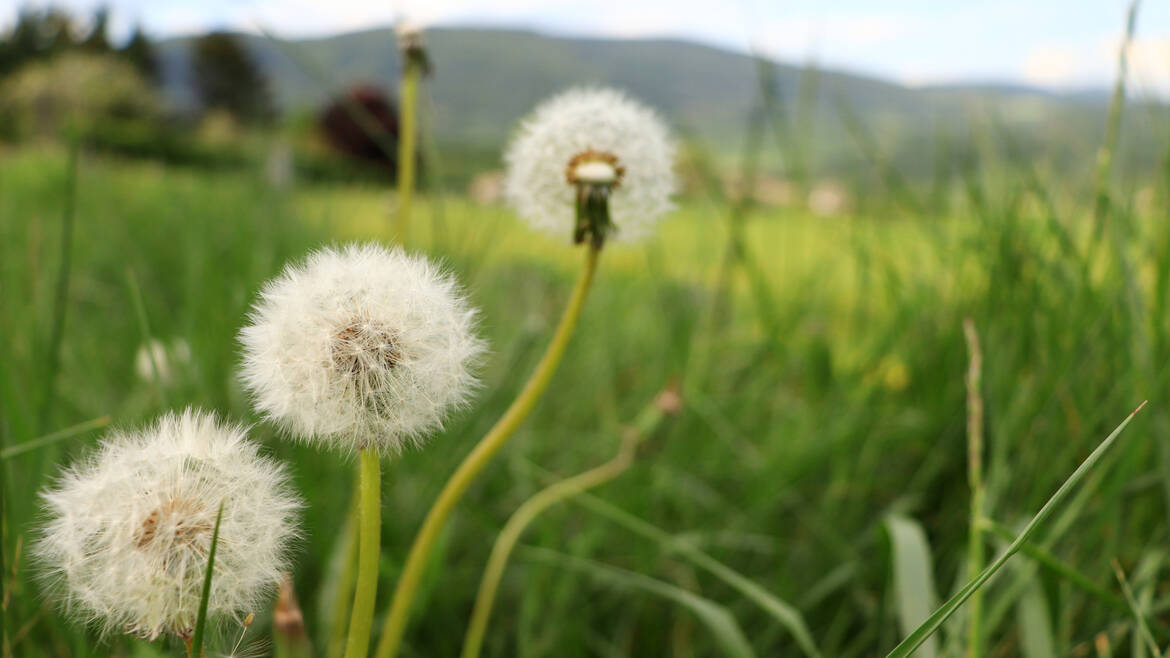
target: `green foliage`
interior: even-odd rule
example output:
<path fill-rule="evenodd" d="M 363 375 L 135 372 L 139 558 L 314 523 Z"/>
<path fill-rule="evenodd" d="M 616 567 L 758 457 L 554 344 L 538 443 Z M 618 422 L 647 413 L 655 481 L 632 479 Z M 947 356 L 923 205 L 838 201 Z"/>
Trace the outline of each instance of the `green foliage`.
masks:
<path fill-rule="evenodd" d="M 921 526 L 913 520 L 902 516 L 892 515 L 886 519 L 885 524 L 891 547 L 892 569 L 894 581 L 893 594 L 896 600 L 899 624 L 903 634 L 907 635 L 924 622 L 939 605 L 933 578 L 933 563 L 929 544 Z M 939 654 L 936 638 L 928 638 L 915 655 L 921 658 L 936 658 Z"/>
<path fill-rule="evenodd" d="M 136 26 L 132 36 L 121 51 L 123 55 L 134 67 L 143 78 L 156 83 L 160 75 L 158 58 L 154 45 L 142 30 L 141 26 Z"/>
<path fill-rule="evenodd" d="M 1085 255 L 1092 196 L 1019 161 L 976 155 L 943 214 L 872 213 L 827 221 L 795 210 L 754 210 L 743 219 L 741 244 L 754 266 L 731 271 L 724 321 L 708 316 L 727 237 L 727 205 L 707 198 L 688 199 L 655 240 L 642 247 L 610 247 L 568 356 L 541 407 L 469 497 L 463 513 L 444 538 L 443 569 L 424 581 L 427 612 L 416 619 L 406 640 L 415 655 L 456 655 L 491 541 L 510 514 L 545 482 L 529 461 L 558 474 L 575 473 L 612 455 L 618 425 L 674 375 L 684 380 L 685 410 L 600 497 L 666 535 L 576 505 L 550 514 L 524 538 L 531 545 L 652 579 L 710 602 L 730 615 L 757 656 L 801 655 L 793 628 L 805 627 L 823 656 L 855 658 L 886 653 L 899 642 L 897 595 L 882 524 L 891 514 L 914 519 L 929 543 L 933 576 L 942 599 L 965 581 L 968 511 L 962 318 L 972 317 L 983 340 L 987 515 L 1006 524 L 1031 517 L 1122 415 L 1147 396 L 1152 403 L 986 591 L 985 634 L 989 656 L 1088 654 L 1102 632 L 1117 656 L 1142 639 L 1108 560 L 1119 558 L 1155 639 L 1165 644 L 1163 613 L 1170 599 L 1136 568 L 1170 539 L 1166 523 L 1170 298 L 1166 194 L 1137 205 L 1116 188 L 1102 250 Z M 257 420 L 235 379 L 236 333 L 261 282 L 321 242 L 388 237 L 385 185 L 328 183 L 273 190 L 255 168 L 184 169 L 83 154 L 78 173 L 76 233 L 68 313 L 47 433 L 36 428 L 58 253 L 65 157 L 59 149 L 6 151 L 0 170 L 0 408 L 6 451 L 58 431 L 57 437 L 3 460 L 7 467 L 5 565 L 23 546 L 4 623 L 21 637 L 13 656 L 174 656 L 182 647 L 157 648 L 115 636 L 102 641 L 44 604 L 26 553 L 38 509 L 34 492 L 97 440 L 76 426 L 108 414 L 120 428 L 139 424 L 165 409 L 155 383 L 136 377 L 133 359 L 143 340 L 125 274 L 133 270 L 153 337 L 188 341 L 193 357 L 167 385 L 171 405 L 205 405 L 242 420 Z M 413 247 L 444 259 L 483 311 L 482 331 L 492 345 L 478 402 L 424 448 L 387 465 L 381 589 L 390 590 L 423 514 L 449 472 L 513 397 L 555 320 L 580 255 L 562 242 L 531 234 L 505 211 L 451 197 L 421 197 Z M 485 656 L 718 655 L 724 645 L 694 613 L 636 585 L 605 588 L 573 568 L 529 560 L 512 565 L 502 584 Z M 294 581 L 306 611 L 317 611 L 349 504 L 352 464 L 288 443 L 261 422 L 251 432 L 276 457 L 288 462 L 309 504 Z M 328 638 L 316 613 L 309 612 L 308 628 L 320 654 Z M 250 635 L 268 634 L 268 611 L 259 609 Z M 965 637 L 944 627 L 939 650 Z M 1049 629 L 1019 621 L 1045 618 Z M 223 646 L 208 636 L 209 655 Z"/>
<path fill-rule="evenodd" d="M 0 42 L 0 77 L 18 68 L 27 62 L 46 58 L 60 53 L 73 46 L 78 38 L 76 28 L 68 14 L 58 8 L 51 8 L 38 11 L 30 7 L 23 7 L 18 13 L 16 22 L 12 29 Z"/>
<path fill-rule="evenodd" d="M 55 7 L 39 10 L 26 6 L 18 12 L 16 22 L 8 33 L 0 36 L 0 78 L 26 64 L 51 58 L 64 52 L 77 51 L 100 55 L 115 53 L 125 57 L 148 80 L 155 80 L 157 72 L 153 44 L 139 27 L 124 47 L 117 49 L 110 43 L 107 33 L 110 15 L 107 7 L 99 6 L 95 9 L 87 32 L 83 33 L 77 26 L 74 18 L 63 9 Z"/>
<path fill-rule="evenodd" d="M 161 112 L 162 103 L 155 90 L 123 59 L 114 56 L 69 52 L 41 62 L 30 64 L 0 83 L 0 114 L 13 123 L 17 134 L 61 137 L 98 130 L 107 125 L 117 126 L 127 122 L 155 121 Z"/>

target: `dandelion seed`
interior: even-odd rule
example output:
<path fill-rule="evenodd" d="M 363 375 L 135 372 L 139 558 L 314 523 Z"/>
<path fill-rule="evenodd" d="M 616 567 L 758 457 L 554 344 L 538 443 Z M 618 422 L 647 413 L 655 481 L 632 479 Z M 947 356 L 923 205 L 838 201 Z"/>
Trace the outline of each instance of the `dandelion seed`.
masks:
<path fill-rule="evenodd" d="M 225 658 L 242 658 L 245 654 L 240 653 L 240 649 L 247 631 L 253 622 L 255 617 L 254 613 L 249 613 L 245 618 L 241 624 L 241 632 L 235 644 L 229 653 L 225 654 Z M 252 647 L 245 647 L 245 651 L 249 651 Z"/>
<path fill-rule="evenodd" d="M 370 244 L 324 249 L 311 254 L 303 265 L 290 267 L 265 286 L 240 337 L 245 349 L 241 379 L 253 396 L 256 407 L 295 438 L 348 451 L 373 448 L 382 453 L 396 453 L 439 427 L 450 410 L 466 401 L 475 382 L 470 369 L 483 346 L 473 333 L 475 314 L 462 297 L 454 280 L 424 258 Z"/>
<path fill-rule="evenodd" d="M 258 606 L 276 588 L 285 569 L 300 501 L 291 491 L 284 468 L 259 454 L 242 427 L 221 424 L 210 414 L 189 409 L 179 415 L 168 414 L 144 431 L 117 433 L 104 440 L 96 453 L 65 471 L 54 488 L 42 493 L 49 517 L 34 550 L 50 584 L 69 612 L 102 628 L 103 632 L 121 631 L 151 639 L 167 634 L 189 639 L 195 625 L 214 524 L 220 502 L 224 505 L 208 611 L 212 618 L 235 617 Z"/>
<path fill-rule="evenodd" d="M 644 238 L 661 216 L 673 207 L 670 198 L 677 188 L 672 168 L 676 147 L 664 123 L 655 112 L 615 90 L 583 88 L 566 91 L 541 104 L 522 122 L 505 155 L 507 170 L 504 191 L 509 203 L 534 227 L 562 237 L 577 223 L 582 184 L 604 186 L 609 217 L 620 241 Z"/>

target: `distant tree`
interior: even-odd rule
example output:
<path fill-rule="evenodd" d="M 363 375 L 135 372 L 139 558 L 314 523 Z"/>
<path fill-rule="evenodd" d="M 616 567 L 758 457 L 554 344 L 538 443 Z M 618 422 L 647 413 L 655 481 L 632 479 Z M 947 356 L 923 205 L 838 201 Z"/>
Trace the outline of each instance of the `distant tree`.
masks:
<path fill-rule="evenodd" d="M 76 50 L 58 56 L 31 63 L 0 82 L 0 98 L 3 102 L 4 121 L 14 124 L 13 132 L 19 135 L 59 136 L 67 128 L 77 128 L 86 133 L 119 121 L 153 121 L 163 113 L 163 103 L 157 92 L 142 78 L 128 61 L 113 54 L 94 54 Z"/>
<path fill-rule="evenodd" d="M 205 110 L 218 109 L 226 110 L 242 121 L 260 121 L 269 118 L 273 112 L 267 80 L 237 38 L 229 33 L 217 32 L 197 38 L 193 45 L 193 71 L 195 88 Z"/>
<path fill-rule="evenodd" d="M 157 83 L 161 77 L 161 73 L 158 69 L 158 61 L 156 52 L 153 44 L 143 31 L 141 26 L 136 26 L 131 38 L 121 50 L 120 53 L 146 80 Z"/>
<path fill-rule="evenodd" d="M 399 129 L 397 108 L 386 93 L 370 85 L 358 85 L 338 95 L 325 106 L 318 117 L 318 127 L 328 143 L 336 150 L 343 154 L 356 159 L 386 167 L 392 175 L 396 173 L 397 144 Z"/>
<path fill-rule="evenodd" d="M 112 51 L 108 37 L 109 8 L 102 6 L 95 10 L 91 28 L 85 39 L 79 44 L 82 48 L 91 52 L 102 54 Z"/>
<path fill-rule="evenodd" d="M 28 62 L 60 53 L 76 45 L 77 41 L 76 30 L 72 19 L 61 10 L 54 8 L 40 11 L 25 7 L 18 14 L 17 21 L 9 34 L 0 45 L 0 76 L 8 73 Z"/>

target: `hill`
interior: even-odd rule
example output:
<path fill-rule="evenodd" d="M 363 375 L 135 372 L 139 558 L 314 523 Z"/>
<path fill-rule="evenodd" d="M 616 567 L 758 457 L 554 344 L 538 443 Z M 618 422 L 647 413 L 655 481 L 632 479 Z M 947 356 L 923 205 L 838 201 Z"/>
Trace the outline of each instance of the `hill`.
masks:
<path fill-rule="evenodd" d="M 517 30 L 446 27 L 429 30 L 426 37 L 436 73 L 428 85 L 436 133 L 443 142 L 492 147 L 503 141 L 516 120 L 543 98 L 569 85 L 604 84 L 620 87 L 661 110 L 683 133 L 701 137 L 719 153 L 734 153 L 759 90 L 759 67 L 753 57 L 688 41 L 665 39 L 624 40 L 562 37 Z M 1101 133 L 1108 96 L 1103 92 L 1064 94 L 1033 88 L 986 83 L 917 88 L 839 71 L 811 71 L 774 61 L 772 71 L 789 129 L 787 138 L 808 145 L 809 157 L 824 163 L 857 160 L 857 138 L 838 120 L 842 108 L 849 108 L 874 135 L 880 148 L 918 174 L 928 169 L 929 146 L 945 135 L 949 142 L 968 143 L 973 118 L 1004 128 L 1026 148 L 1039 148 L 1061 164 L 1071 155 L 1091 155 Z M 243 34 L 246 44 L 271 79 L 277 103 L 287 111 L 304 111 L 319 107 L 332 92 L 356 81 L 371 82 L 393 90 L 400 67 L 393 29 L 384 28 L 308 40 L 289 41 Z M 160 43 L 166 87 L 172 100 L 185 107 L 194 104 L 188 84 L 190 38 L 178 38 Z M 1138 112 L 1126 126 L 1141 137 L 1154 129 L 1151 114 Z M 1150 140 L 1139 137 L 1132 142 L 1148 149 Z"/>

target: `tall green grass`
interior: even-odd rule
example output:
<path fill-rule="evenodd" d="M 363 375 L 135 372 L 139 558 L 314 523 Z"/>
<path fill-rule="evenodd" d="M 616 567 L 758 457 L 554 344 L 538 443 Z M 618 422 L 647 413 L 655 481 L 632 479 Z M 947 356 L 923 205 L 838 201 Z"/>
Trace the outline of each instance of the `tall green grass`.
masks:
<path fill-rule="evenodd" d="M 1108 247 L 1089 257 L 1094 193 L 1071 191 L 993 141 L 944 186 L 947 215 L 898 208 L 851 217 L 816 218 L 800 210 L 750 209 L 733 229 L 749 265 L 727 269 L 725 322 L 707 322 L 729 236 L 725 202 L 696 194 L 645 247 L 613 249 L 547 400 L 470 494 L 466 508 L 442 539 L 443 567 L 423 578 L 426 612 L 411 623 L 406 655 L 457 655 L 491 542 L 515 509 L 549 482 L 533 463 L 561 476 L 581 472 L 613 455 L 620 426 L 671 377 L 686 377 L 686 408 L 623 475 L 598 492 L 609 514 L 587 504 L 551 509 L 528 529 L 519 556 L 502 580 L 483 651 L 486 656 L 717 655 L 745 639 L 754 655 L 800 655 L 802 642 L 760 601 L 791 604 L 822 655 L 842 657 L 882 655 L 901 641 L 908 579 L 898 577 L 886 519 L 913 522 L 940 601 L 966 583 L 970 534 L 963 317 L 980 329 L 984 409 L 983 514 L 1016 533 L 1123 415 L 1145 397 L 1151 401 L 1118 448 L 1106 456 L 982 595 L 981 633 L 987 656 L 1068 655 L 1105 640 L 1115 653 L 1144 651 L 1146 641 L 1110 564 L 1116 557 L 1156 639 L 1169 601 L 1157 587 L 1170 514 L 1167 399 L 1170 268 L 1166 195 L 1142 211 L 1117 188 L 1111 195 Z M 237 331 L 261 281 L 323 241 L 391 238 L 385 189 L 355 185 L 314 185 L 287 192 L 268 189 L 259 174 L 186 171 L 80 155 L 70 281 L 57 376 L 49 383 L 44 351 L 53 323 L 67 154 L 51 149 L 7 152 L 0 164 L 0 407 L 4 429 L 5 567 L 13 573 L 5 624 L 13 656 L 152 656 L 159 649 L 118 636 L 101 640 L 64 618 L 41 596 L 27 552 L 37 514 L 36 491 L 100 435 L 88 421 L 109 415 L 115 426 L 135 425 L 164 410 L 163 397 L 133 370 L 144 332 L 125 275 L 133 271 L 151 336 L 189 341 L 193 357 L 165 389 L 170 404 L 214 407 L 233 417 L 256 421 L 235 378 Z M 478 402 L 425 450 L 405 455 L 387 475 L 380 591 L 391 592 L 409 543 L 447 475 L 512 398 L 551 329 L 580 254 L 555 241 L 531 234 L 502 209 L 426 197 L 417 200 L 412 242 L 445 260 L 483 310 L 481 330 L 492 346 Z M 350 503 L 351 466 L 281 440 L 259 423 L 252 433 L 291 468 L 309 504 L 294 581 L 305 611 L 317 610 Z M 940 653 L 958 656 L 969 634 L 961 611 L 937 638 Z M 330 639 L 323 619 L 309 613 L 307 632 L 321 653 Z M 39 392 L 51 383 L 54 401 L 39 429 Z M 271 611 L 259 610 L 250 634 L 267 635 Z M 428 218 L 441 201 L 444 231 L 431 231 Z M 687 556 L 701 555 L 730 570 L 719 575 Z M 20 447 L 49 435 L 53 451 Z M 989 555 L 1001 533 L 985 532 Z M 638 534 L 639 522 L 665 535 Z"/>

